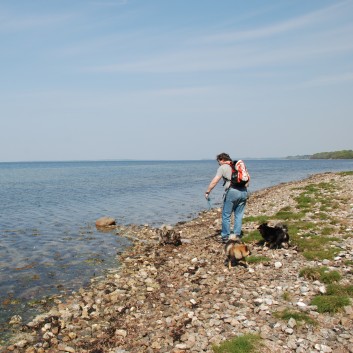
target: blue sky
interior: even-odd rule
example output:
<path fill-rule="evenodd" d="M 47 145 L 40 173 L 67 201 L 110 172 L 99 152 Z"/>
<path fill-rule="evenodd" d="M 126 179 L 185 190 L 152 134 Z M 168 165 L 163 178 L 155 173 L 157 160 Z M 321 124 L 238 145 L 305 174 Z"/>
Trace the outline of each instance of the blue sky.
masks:
<path fill-rule="evenodd" d="M 227 152 L 234 158 L 280 157 L 353 148 L 353 1 L 299 0 L 258 1 L 210 0 L 0 0 L 0 161 L 135 159 L 193 159 L 214 158 L 217 153 Z"/>

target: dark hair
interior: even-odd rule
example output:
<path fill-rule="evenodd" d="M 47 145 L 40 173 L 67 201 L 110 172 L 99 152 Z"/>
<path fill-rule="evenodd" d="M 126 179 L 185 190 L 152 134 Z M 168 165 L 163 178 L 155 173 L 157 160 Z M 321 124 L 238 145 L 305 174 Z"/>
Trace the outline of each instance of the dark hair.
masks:
<path fill-rule="evenodd" d="M 220 160 L 228 161 L 232 161 L 232 160 L 228 154 L 226 153 L 222 153 L 218 155 L 217 156 L 216 158 L 218 162 Z"/>

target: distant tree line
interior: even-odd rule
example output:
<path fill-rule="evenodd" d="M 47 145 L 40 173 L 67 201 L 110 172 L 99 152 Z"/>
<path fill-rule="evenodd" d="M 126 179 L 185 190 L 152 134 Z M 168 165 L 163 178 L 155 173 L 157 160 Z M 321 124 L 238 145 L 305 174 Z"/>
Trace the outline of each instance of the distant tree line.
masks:
<path fill-rule="evenodd" d="M 314 154 L 309 158 L 312 159 L 353 159 L 353 150 L 340 150 L 342 151 L 328 152 L 323 152 Z"/>
<path fill-rule="evenodd" d="M 316 153 L 312 155 L 304 155 L 290 156 L 286 158 L 288 159 L 353 159 L 353 150 L 342 150 L 340 151 L 328 152 L 324 152 Z"/>

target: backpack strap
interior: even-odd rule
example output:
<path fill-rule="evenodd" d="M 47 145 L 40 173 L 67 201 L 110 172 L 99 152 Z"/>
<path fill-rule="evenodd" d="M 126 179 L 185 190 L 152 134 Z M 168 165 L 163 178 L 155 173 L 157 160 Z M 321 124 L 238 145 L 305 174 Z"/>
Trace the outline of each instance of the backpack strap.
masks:
<path fill-rule="evenodd" d="M 225 164 L 229 165 L 231 168 L 231 176 L 233 172 L 233 166 L 235 169 L 235 163 L 234 165 L 233 161 L 225 161 Z M 225 177 L 224 178 L 223 176 L 224 180 L 222 187 L 223 186 L 227 183 L 225 182 L 231 182 L 231 179 L 229 179 Z M 229 187 L 230 189 L 230 184 Z"/>

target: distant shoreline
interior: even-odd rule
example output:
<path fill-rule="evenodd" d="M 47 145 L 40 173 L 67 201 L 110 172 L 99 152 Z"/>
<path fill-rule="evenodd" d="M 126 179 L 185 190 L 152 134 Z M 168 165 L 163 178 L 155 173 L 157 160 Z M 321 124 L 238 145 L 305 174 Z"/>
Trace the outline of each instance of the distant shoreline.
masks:
<path fill-rule="evenodd" d="M 335 159 L 353 159 L 353 150 L 340 150 L 342 151 L 327 152 L 323 152 L 317 153 L 310 155 L 304 155 L 290 156 L 286 158 L 288 159 L 308 159 L 312 160 L 319 159 L 328 159 L 326 160 Z"/>
<path fill-rule="evenodd" d="M 52 163 L 81 163 L 114 162 L 176 162 L 198 162 L 203 161 L 208 162 L 216 160 L 212 158 L 210 159 L 170 159 L 172 160 L 164 159 L 114 159 L 80 160 L 47 160 L 15 161 L 0 161 L 0 164 L 17 164 Z M 353 159 L 353 156 L 349 158 L 310 158 L 314 155 L 305 155 L 301 156 L 274 157 L 243 157 L 242 159 L 246 161 L 255 160 L 348 160 Z"/>

